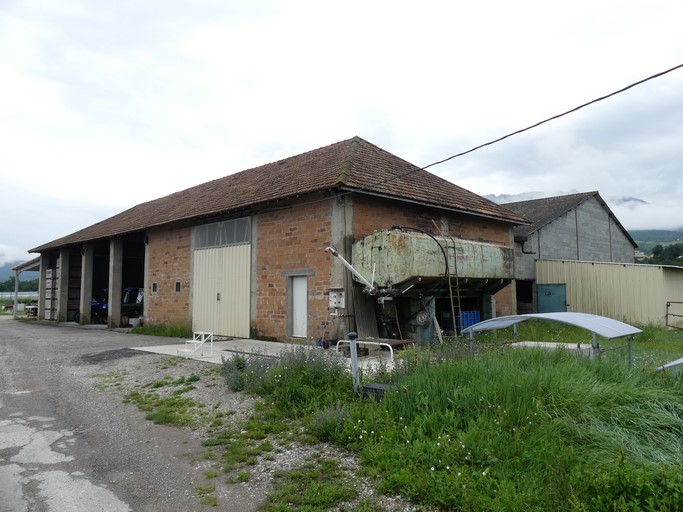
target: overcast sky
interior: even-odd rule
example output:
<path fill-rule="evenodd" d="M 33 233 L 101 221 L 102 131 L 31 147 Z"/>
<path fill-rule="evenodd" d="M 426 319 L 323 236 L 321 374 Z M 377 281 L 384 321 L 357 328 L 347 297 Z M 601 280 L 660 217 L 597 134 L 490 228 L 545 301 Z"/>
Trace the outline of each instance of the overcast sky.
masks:
<path fill-rule="evenodd" d="M 143 202 L 222 176 L 343 140 L 357 135 L 417 165 L 424 166 L 529 125 L 683 63 L 683 4 L 680 0 L 606 1 L 406 1 L 121 0 L 100 3 L 89 0 L 0 0 L 0 262 L 30 259 L 27 250 L 75 231 Z M 683 227 L 683 73 L 683 68 L 564 118 L 429 170 L 480 195 L 537 193 L 551 195 L 598 190 L 627 229 Z M 643 201 L 621 204 L 625 196 Z"/>

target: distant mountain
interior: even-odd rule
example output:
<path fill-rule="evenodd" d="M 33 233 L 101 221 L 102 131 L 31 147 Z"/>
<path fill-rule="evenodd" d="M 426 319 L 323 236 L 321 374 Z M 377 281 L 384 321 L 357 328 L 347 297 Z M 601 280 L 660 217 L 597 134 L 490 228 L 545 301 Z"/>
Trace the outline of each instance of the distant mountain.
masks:
<path fill-rule="evenodd" d="M 678 243 L 683 242 L 683 228 L 676 230 L 632 230 L 628 232 L 636 242 L 640 242 L 652 244 L 657 244 Z"/>
<path fill-rule="evenodd" d="M 497 204 L 503 204 L 513 202 L 525 201 L 543 198 L 546 197 L 551 197 L 555 195 L 565 195 L 561 193 L 551 194 L 537 191 L 535 192 L 529 192 L 517 194 L 498 194 L 500 195 L 493 194 L 482 196 Z"/>
<path fill-rule="evenodd" d="M 12 267 L 24 262 L 18 259 L 18 261 L 6 263 L 4 265 L 0 265 L 0 281 L 5 281 L 11 276 L 15 276 L 15 273 L 12 269 Z M 38 278 L 38 272 L 22 272 L 20 277 L 20 281 L 30 280 Z"/>

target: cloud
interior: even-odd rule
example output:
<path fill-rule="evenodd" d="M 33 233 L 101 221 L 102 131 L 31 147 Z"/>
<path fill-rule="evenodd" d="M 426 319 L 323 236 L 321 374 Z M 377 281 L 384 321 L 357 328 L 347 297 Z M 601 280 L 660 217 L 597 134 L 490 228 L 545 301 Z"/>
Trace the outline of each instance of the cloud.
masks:
<path fill-rule="evenodd" d="M 436 169 L 437 173 L 482 195 L 499 194 L 520 194 L 531 191 L 540 191 L 544 196 L 598 190 L 604 198 L 636 197 L 644 202 L 634 208 L 615 204 L 613 209 L 628 229 L 658 228 L 678 228 L 680 224 L 682 186 L 680 163 L 683 159 L 683 100 L 677 92 L 683 85 L 683 77 L 671 76 L 661 82 L 649 84 L 636 92 L 629 92 L 585 109 L 574 115 L 565 117 L 448 163 Z"/>
<path fill-rule="evenodd" d="M 21 185 L 8 183 L 3 186 L 3 220 L 0 224 L 0 264 L 34 258 L 35 254 L 29 254 L 28 250 L 71 233 L 116 214 L 119 210 L 115 206 L 103 204 L 97 201 L 97 197 L 76 199 L 62 198 L 36 193 L 32 189 L 28 181 Z"/>
<path fill-rule="evenodd" d="M 122 0 L 107 5 L 80 0 L 4 2 L 0 8 L 0 74 L 4 79 L 0 104 L 0 175 L 4 190 L 17 191 L 43 219 L 26 233 L 25 223 L 1 232 L 3 244 L 25 250 L 86 226 L 133 205 L 229 174 L 358 135 L 417 165 L 425 165 L 540 120 L 673 65 L 683 52 L 678 26 L 683 10 L 679 2 L 663 2 L 655 9 L 645 2 L 579 1 L 562 6 L 540 1 L 459 3 L 348 0 L 343 6 L 321 2 L 199 0 L 193 3 Z M 623 213 L 628 224 L 665 223 L 679 211 L 681 146 L 683 72 L 678 72 L 526 133 L 429 170 L 479 194 L 598 190 L 604 198 L 634 196 L 648 203 Z"/>

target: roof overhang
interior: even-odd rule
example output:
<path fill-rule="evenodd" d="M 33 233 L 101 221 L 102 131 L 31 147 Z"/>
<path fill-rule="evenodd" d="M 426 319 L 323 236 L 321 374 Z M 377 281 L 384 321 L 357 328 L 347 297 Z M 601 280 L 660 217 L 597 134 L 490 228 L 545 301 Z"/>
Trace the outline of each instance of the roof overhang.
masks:
<path fill-rule="evenodd" d="M 396 196 L 365 189 L 360 189 L 344 186 L 340 186 L 339 190 L 349 193 L 363 194 L 402 202 L 415 204 L 420 206 L 443 210 L 457 213 L 489 219 L 511 224 L 514 226 L 529 224 L 531 223 L 518 216 L 511 211 L 510 213 L 518 217 L 517 219 L 509 218 L 491 213 L 485 213 L 465 208 L 461 208 L 414 199 Z"/>
<path fill-rule="evenodd" d="M 529 320 L 536 319 L 553 321 L 571 325 L 588 330 L 604 338 L 609 339 L 624 337 L 630 337 L 642 333 L 642 330 L 625 323 L 606 317 L 586 313 L 568 312 L 555 312 L 553 313 L 542 313 L 507 316 L 489 319 L 464 329 L 463 333 L 473 333 L 505 328 Z"/>
<path fill-rule="evenodd" d="M 12 266 L 12 270 L 18 273 L 26 271 L 40 271 L 40 257 L 38 257 L 22 263 L 13 267 Z"/>

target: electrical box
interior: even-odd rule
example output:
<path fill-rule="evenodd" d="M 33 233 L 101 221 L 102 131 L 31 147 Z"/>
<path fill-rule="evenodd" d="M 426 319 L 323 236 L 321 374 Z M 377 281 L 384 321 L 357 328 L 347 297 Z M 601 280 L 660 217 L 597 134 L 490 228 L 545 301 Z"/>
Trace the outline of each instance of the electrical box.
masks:
<path fill-rule="evenodd" d="M 341 309 L 345 308 L 345 292 L 341 291 L 329 291 L 329 309 Z"/>

